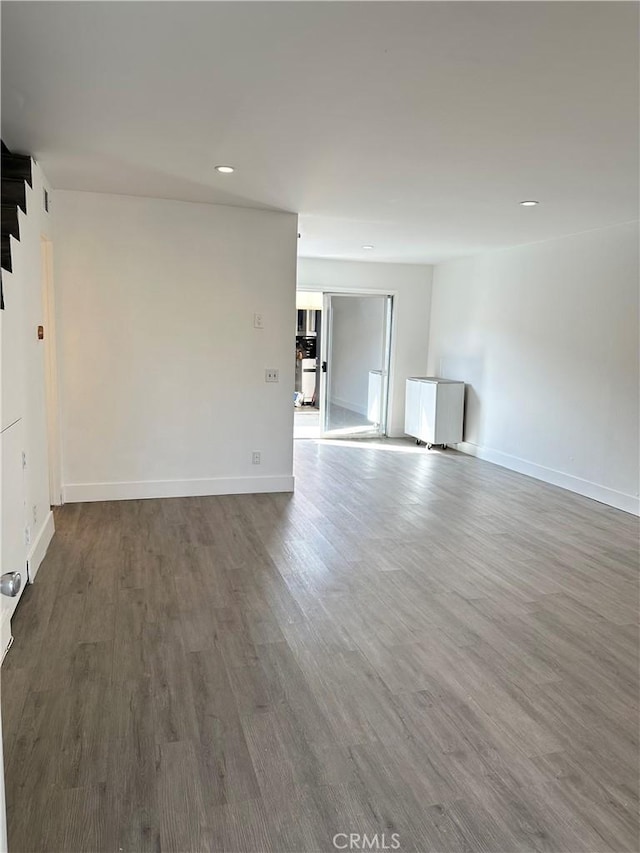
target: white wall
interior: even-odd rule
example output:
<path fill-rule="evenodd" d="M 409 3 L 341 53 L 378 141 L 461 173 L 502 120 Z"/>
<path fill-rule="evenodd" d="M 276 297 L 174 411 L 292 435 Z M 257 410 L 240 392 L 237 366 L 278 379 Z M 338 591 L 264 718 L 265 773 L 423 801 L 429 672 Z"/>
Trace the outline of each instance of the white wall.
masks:
<path fill-rule="evenodd" d="M 296 291 L 296 308 L 302 310 L 323 310 L 323 295 L 321 292 L 303 291 Z"/>
<path fill-rule="evenodd" d="M 392 345 L 390 379 L 389 434 L 393 436 L 404 436 L 404 403 L 406 378 L 413 375 L 424 375 L 427 363 L 429 314 L 430 310 L 432 267 L 420 265 L 356 262 L 301 258 L 298 262 L 298 288 L 331 292 L 352 291 L 390 293 L 394 295 L 394 320 L 392 332 Z"/>
<path fill-rule="evenodd" d="M 43 301 L 42 256 L 41 238 L 52 236 L 51 214 L 45 212 L 43 203 L 44 189 L 49 187 L 39 166 L 32 161 L 32 188 L 26 187 L 27 213 L 19 212 L 20 241 L 12 240 L 12 272 L 3 271 L 5 310 L 0 312 L 1 359 L 1 422 L 3 434 L 7 437 L 13 423 L 21 431 L 21 442 L 26 458 L 21 498 L 23 526 L 29 528 L 30 543 L 25 545 L 18 566 L 2 566 L 2 572 L 21 568 L 25 583 L 27 562 L 31 579 L 35 576 L 54 532 L 53 516 L 50 507 L 47 420 L 45 376 L 45 342 L 37 339 L 37 326 L 46 325 Z M 2 489 L 9 505 L 15 496 Z M 24 543 L 24 529 L 19 537 Z"/>
<path fill-rule="evenodd" d="M 292 454 L 297 216 L 230 207 L 70 191 L 56 191 L 56 289 L 63 447 L 62 467 L 65 499 L 78 500 L 289 490 L 293 487 Z M 280 369 L 280 384 L 265 384 L 264 373 L 267 366 Z M 264 329 L 254 329 L 254 312 L 263 314 Z M 261 451 L 261 467 L 252 465 L 252 451 Z"/>
<path fill-rule="evenodd" d="M 332 367 L 330 381 L 331 402 L 365 416 L 368 410 L 368 392 L 369 370 L 383 370 L 384 354 L 385 309 L 384 297 L 363 297 L 337 296 L 332 302 Z"/>
<path fill-rule="evenodd" d="M 636 224 L 629 224 L 442 264 L 435 269 L 430 331 L 429 372 L 468 382 L 463 450 L 629 511 L 638 512 L 638 386 L 638 240 Z"/>

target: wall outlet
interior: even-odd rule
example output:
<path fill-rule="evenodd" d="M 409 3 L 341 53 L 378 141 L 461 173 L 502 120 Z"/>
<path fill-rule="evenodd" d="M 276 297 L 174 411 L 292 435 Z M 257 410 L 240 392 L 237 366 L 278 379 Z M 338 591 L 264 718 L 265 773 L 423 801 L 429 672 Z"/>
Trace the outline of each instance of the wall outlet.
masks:
<path fill-rule="evenodd" d="M 255 450 L 252 454 L 252 464 L 255 465 L 260 465 L 261 463 L 261 453 Z"/>
<path fill-rule="evenodd" d="M 274 368 L 267 368 L 265 371 L 265 382 L 269 383 L 272 382 L 276 383 L 279 382 L 279 370 Z"/>
<path fill-rule="evenodd" d="M 24 532 L 24 542 L 26 546 L 30 546 L 31 542 L 31 531 L 29 526 L 26 526 Z"/>
<path fill-rule="evenodd" d="M 264 327 L 263 315 L 260 313 L 254 313 L 254 328 L 259 329 L 263 329 Z"/>
<path fill-rule="evenodd" d="M 24 451 L 22 451 L 22 468 L 25 469 L 26 469 L 27 465 L 27 459 L 26 452 Z"/>
<path fill-rule="evenodd" d="M 37 526 L 38 517 L 37 510 L 37 505 L 33 505 L 32 510 L 32 514 L 34 526 Z"/>

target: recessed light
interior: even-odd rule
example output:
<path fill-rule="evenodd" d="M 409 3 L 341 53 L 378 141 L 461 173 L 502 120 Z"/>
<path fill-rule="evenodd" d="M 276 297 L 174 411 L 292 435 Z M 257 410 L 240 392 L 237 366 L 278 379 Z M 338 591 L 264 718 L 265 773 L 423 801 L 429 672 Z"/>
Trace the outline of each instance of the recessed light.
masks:
<path fill-rule="evenodd" d="M 219 165 L 214 168 L 220 173 L 227 174 L 232 173 L 235 171 L 234 167 L 233 167 L 229 165 Z"/>
<path fill-rule="evenodd" d="M 520 202 L 520 205 L 528 207 L 535 206 L 539 204 L 539 201 L 535 200 L 525 200 Z"/>
<path fill-rule="evenodd" d="M 371 250 L 375 247 L 372 245 L 364 245 L 363 244 L 362 249 L 367 250 Z"/>

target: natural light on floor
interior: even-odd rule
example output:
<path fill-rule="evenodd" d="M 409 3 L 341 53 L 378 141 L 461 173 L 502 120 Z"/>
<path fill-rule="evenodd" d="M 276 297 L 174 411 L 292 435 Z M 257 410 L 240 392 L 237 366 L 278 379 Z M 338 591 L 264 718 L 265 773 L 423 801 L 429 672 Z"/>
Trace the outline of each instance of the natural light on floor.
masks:
<path fill-rule="evenodd" d="M 402 439 L 361 439 L 351 440 L 338 438 L 334 439 L 323 439 L 317 438 L 313 440 L 316 444 L 355 448 L 366 450 L 379 450 L 392 452 L 409 453 L 415 453 L 425 455 L 430 455 L 436 453 L 451 453 L 451 450 L 444 450 L 436 448 L 429 450 L 423 446 L 418 446 L 413 441 Z"/>

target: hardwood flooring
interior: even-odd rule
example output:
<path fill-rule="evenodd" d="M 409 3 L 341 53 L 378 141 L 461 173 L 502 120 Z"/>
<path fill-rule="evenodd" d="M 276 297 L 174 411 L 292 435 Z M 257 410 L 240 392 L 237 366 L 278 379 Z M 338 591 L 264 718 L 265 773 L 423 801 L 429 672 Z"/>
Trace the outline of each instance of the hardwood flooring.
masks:
<path fill-rule="evenodd" d="M 355 833 L 391 847 L 397 832 L 401 850 L 437 853 L 533 851 L 638 851 L 638 519 L 589 500 L 456 453 L 427 451 L 407 442 L 316 443 L 296 442 L 296 493 L 67 505 L 56 513 L 57 533 L 35 584 L 27 590 L 14 619 L 15 643 L 1 669 L 10 853 L 33 851 L 333 851 L 336 833 Z"/>

